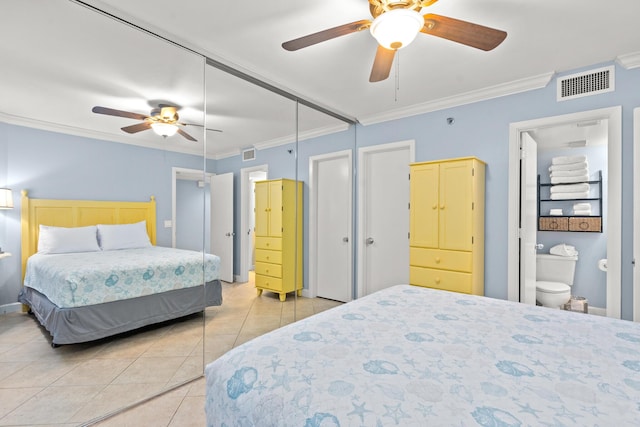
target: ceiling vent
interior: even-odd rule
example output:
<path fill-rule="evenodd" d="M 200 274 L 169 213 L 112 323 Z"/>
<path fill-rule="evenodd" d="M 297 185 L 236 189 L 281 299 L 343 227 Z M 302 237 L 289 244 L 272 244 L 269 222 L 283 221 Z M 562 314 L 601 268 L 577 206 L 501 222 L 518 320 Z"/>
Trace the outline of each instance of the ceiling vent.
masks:
<path fill-rule="evenodd" d="M 581 73 L 565 76 L 557 80 L 557 100 L 561 101 L 613 91 L 615 91 L 614 66 L 610 66 Z"/>
<path fill-rule="evenodd" d="M 256 149 L 254 148 L 249 148 L 251 149 L 246 149 L 242 151 L 242 160 L 245 161 L 250 161 L 255 159 L 256 155 Z"/>

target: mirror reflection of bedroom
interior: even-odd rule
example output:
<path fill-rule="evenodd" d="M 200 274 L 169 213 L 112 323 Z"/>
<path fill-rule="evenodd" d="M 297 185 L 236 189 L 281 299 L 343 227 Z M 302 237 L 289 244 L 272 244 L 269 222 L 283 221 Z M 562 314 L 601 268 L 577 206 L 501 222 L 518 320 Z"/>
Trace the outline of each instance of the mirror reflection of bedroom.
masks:
<path fill-rule="evenodd" d="M 45 14 L 14 31 L 13 35 L 30 33 L 35 27 L 48 28 L 50 39 L 66 47 L 66 65 L 75 63 L 79 92 L 88 84 L 102 87 L 102 97 L 85 102 L 64 101 L 55 121 L 39 121 L 28 106 L 6 107 L 2 115 L 3 157 L 1 181 L 12 197 L 13 208 L 2 212 L 2 267 L 7 279 L 0 292 L 3 299 L 0 327 L 0 393 L 3 403 L 0 421 L 14 425 L 49 423 L 88 424 L 178 386 L 200 390 L 204 382 L 190 383 L 203 375 L 204 365 L 229 349 L 266 332 L 339 304 L 333 301 L 302 297 L 302 259 L 294 249 L 297 290 L 280 292 L 265 284 L 259 296 L 255 287 L 255 220 L 253 214 L 255 181 L 280 180 L 297 181 L 297 139 L 316 127 L 345 128 L 342 121 L 216 68 L 200 56 L 68 1 L 57 1 L 50 12 L 74 15 L 77 27 L 52 27 Z M 246 169 L 252 187 L 244 189 L 225 169 L 236 170 L 233 154 L 237 147 L 262 147 Z M 159 116 L 176 114 L 185 125 L 173 136 L 158 135 L 151 124 Z M 108 33 L 110 46 L 137 46 L 137 50 L 161 52 L 172 61 L 159 65 L 154 58 L 132 59 L 125 48 L 113 50 L 103 45 Z M 218 129 L 215 120 L 221 105 L 245 113 L 234 128 Z M 44 57 L 45 44 L 24 35 L 22 48 L 35 58 Z M 302 217 L 297 215 L 298 203 L 293 203 L 293 242 L 301 248 Z M 234 246 L 241 232 L 232 215 L 242 210 L 248 221 L 247 239 Z M 110 71 L 85 77 L 79 70 L 91 51 L 94 67 Z M 46 65 L 22 62 L 10 72 L 26 77 Z M 6 19 L 24 23 L 29 6 L 16 4 Z M 53 67 L 48 87 L 64 87 L 55 80 L 66 73 Z M 150 78 L 158 85 L 154 92 L 135 94 Z M 51 105 L 75 95 L 52 92 Z M 249 139 L 241 129 L 251 125 L 260 139 Z M 110 73 L 127 77 L 127 83 L 112 84 Z M 98 124 L 88 129 L 81 118 L 89 116 Z M 166 251 L 149 259 L 143 252 L 155 249 Z M 176 110 L 162 110 L 168 104 L 179 104 Z M 260 272 L 270 280 L 274 273 L 264 269 Z M 106 256 L 115 256 L 117 264 L 107 263 Z M 86 40 L 73 36 L 84 31 Z M 55 289 L 69 289 L 66 295 Z M 89 24 L 95 31 L 83 30 Z"/>
<path fill-rule="evenodd" d="M 640 275 L 635 274 L 634 250 L 640 248 L 640 173 L 633 187 L 632 147 L 640 141 L 640 107 L 634 143 L 630 111 L 637 106 L 639 52 L 597 65 L 564 63 L 564 71 L 526 70 L 504 83 L 491 58 L 513 50 L 518 34 L 429 13 L 455 1 L 333 0 L 306 5 L 293 1 L 268 3 L 263 16 L 211 52 L 195 38 L 177 37 L 186 21 L 203 34 L 198 22 L 221 24 L 221 16 L 198 16 L 199 8 L 227 12 L 240 7 L 220 2 L 178 1 L 168 27 L 162 2 L 107 0 L 4 0 L 0 12 L 0 272 L 0 426 L 84 426 L 419 425 L 640 425 Z M 579 251 L 576 270 L 564 284 L 563 296 L 584 304 L 537 304 L 537 278 L 548 272 L 534 266 L 536 243 L 570 261 Z M 344 10 L 363 6 L 373 17 L 281 44 L 296 25 L 308 32 L 312 22 L 292 19 L 313 11 L 321 21 L 338 15 L 316 13 L 339 3 Z M 618 74 L 617 87 L 557 100 L 556 88 L 578 65 L 579 80 Z M 388 16 L 400 16 L 417 31 L 417 42 L 399 54 L 375 35 Z M 275 50 L 260 45 L 255 35 L 279 21 L 282 10 L 291 12 Z M 537 140 L 533 179 L 524 179 L 520 138 Z M 348 42 L 371 49 L 366 67 L 332 50 Z M 448 58 L 437 67 L 415 70 L 412 51 L 429 42 L 429 58 Z M 455 94 L 437 86 L 451 63 L 464 63 L 474 76 L 457 66 Z M 571 123 L 599 141 L 566 136 L 559 147 L 555 125 Z M 315 93 L 311 79 L 321 69 L 327 86 Z M 329 54 L 335 56 L 321 64 L 299 59 Z M 238 51 L 238 64 L 221 53 Z M 388 65 L 390 76 L 384 82 L 379 71 Z M 566 222 L 567 230 L 548 230 Z"/>
<path fill-rule="evenodd" d="M 0 294 L 11 310 L 2 316 L 0 327 L 2 355 L 1 381 L 2 423 L 16 425 L 55 423 L 83 424 L 201 376 L 203 367 L 203 309 L 221 303 L 221 285 L 218 275 L 219 257 L 203 252 L 204 221 L 197 218 L 185 223 L 182 250 L 172 243 L 172 200 L 171 167 L 194 169 L 204 178 L 205 131 L 196 125 L 185 128 L 184 149 L 166 148 L 147 117 L 171 116 L 175 111 L 163 108 L 170 102 L 181 104 L 180 120 L 203 123 L 197 111 L 204 111 L 204 59 L 188 51 L 72 3 L 59 0 L 40 7 L 51 8 L 50 13 L 30 15 L 29 5 L 14 3 L 2 17 L 21 25 L 3 25 L 34 61 L 12 60 L 11 79 L 34 83 L 15 87 L 6 96 L 18 100 L 20 91 L 42 91 L 41 104 L 57 111 L 44 122 L 27 106 L 3 106 L 3 180 L 11 190 L 14 207 L 3 214 L 3 274 L 9 277 Z M 75 77 L 77 90 L 82 93 L 89 84 L 103 88 L 100 94 L 87 103 L 55 89 L 67 73 L 66 66 Z M 125 45 L 163 53 L 168 62 L 161 67 L 152 57 L 133 59 Z M 205 191 L 194 183 L 189 210 L 204 213 Z M 49 19 L 59 13 L 73 15 L 75 24 L 62 28 Z M 157 83 L 156 91 L 134 94 L 144 81 L 151 78 Z M 61 61 L 47 65 L 42 61 L 53 44 Z M 98 116 L 104 125 L 94 129 L 83 123 L 88 116 Z M 51 78 L 43 82 L 31 74 L 48 66 Z M 47 31 L 47 42 L 29 37 L 36 28 Z M 91 62 L 103 72 L 84 74 L 83 62 Z M 113 75 L 131 76 L 114 86 Z M 137 101 L 123 104 L 119 99 L 135 97 Z"/>

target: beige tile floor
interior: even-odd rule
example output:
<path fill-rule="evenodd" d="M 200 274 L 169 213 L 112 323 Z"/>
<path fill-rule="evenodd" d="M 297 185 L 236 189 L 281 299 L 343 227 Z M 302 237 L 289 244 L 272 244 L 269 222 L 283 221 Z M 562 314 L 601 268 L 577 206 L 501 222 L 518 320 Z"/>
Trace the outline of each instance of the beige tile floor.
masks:
<path fill-rule="evenodd" d="M 223 284 L 223 306 L 206 309 L 204 343 L 201 331 L 202 317 L 198 315 L 139 333 L 91 344 L 51 348 L 46 332 L 29 316 L 19 313 L 0 316 L 0 426 L 67 426 L 88 425 L 97 417 L 198 376 L 203 370 L 203 351 L 205 363 L 214 360 L 227 351 L 253 338 L 284 325 L 335 306 L 340 303 L 323 299 L 293 298 L 291 293 L 284 303 L 279 302 L 278 295 L 266 292 L 258 297 L 251 281 L 243 284 Z M 104 426 L 204 426 L 205 383 L 202 377 L 94 424 Z"/>

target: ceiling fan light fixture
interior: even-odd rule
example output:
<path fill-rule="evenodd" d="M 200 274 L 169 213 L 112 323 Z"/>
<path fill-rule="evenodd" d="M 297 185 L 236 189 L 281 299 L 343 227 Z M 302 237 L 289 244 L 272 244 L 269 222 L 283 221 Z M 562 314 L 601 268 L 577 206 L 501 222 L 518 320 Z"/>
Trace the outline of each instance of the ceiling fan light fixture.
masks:
<path fill-rule="evenodd" d="M 155 133 L 161 136 L 166 137 L 172 136 L 176 134 L 178 130 L 178 126 L 174 124 L 159 122 L 151 123 L 151 127 Z"/>
<path fill-rule="evenodd" d="M 395 50 L 402 48 L 408 45 L 413 41 L 424 25 L 424 19 L 422 15 L 414 10 L 404 9 L 394 9 L 377 16 L 371 25 L 370 29 L 371 33 L 382 47 Z"/>

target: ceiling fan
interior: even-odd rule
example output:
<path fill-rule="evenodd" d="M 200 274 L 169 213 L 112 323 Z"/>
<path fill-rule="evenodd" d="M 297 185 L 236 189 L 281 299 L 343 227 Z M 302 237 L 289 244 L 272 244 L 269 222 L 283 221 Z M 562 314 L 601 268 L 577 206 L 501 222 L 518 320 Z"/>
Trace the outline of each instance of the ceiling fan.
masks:
<path fill-rule="evenodd" d="M 202 126 L 193 124 L 179 122 L 179 116 L 177 112 L 177 107 L 162 104 L 157 108 L 152 109 L 150 115 L 146 115 L 137 113 L 119 110 L 106 107 L 96 106 L 92 108 L 92 112 L 100 114 L 129 118 L 143 121 L 140 123 L 120 128 L 126 132 L 132 134 L 146 130 L 151 129 L 156 133 L 164 137 L 172 136 L 177 133 L 190 141 L 198 141 L 179 127 L 188 126 Z M 220 130 L 212 129 L 206 129 L 213 131 L 221 132 Z"/>
<path fill-rule="evenodd" d="M 368 29 L 378 42 L 378 46 L 369 81 L 374 82 L 385 80 L 389 75 L 396 51 L 410 44 L 419 32 L 449 40 L 486 51 L 494 49 L 506 38 L 507 32 L 456 19 L 434 14 L 420 15 L 420 10 L 437 2 L 439 0 L 406 0 L 402 1 L 386 0 L 368 0 L 373 21 L 366 19 L 357 21 L 328 29 L 285 42 L 281 46 L 288 51 L 293 51 L 335 38 Z"/>

